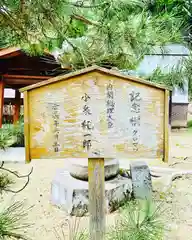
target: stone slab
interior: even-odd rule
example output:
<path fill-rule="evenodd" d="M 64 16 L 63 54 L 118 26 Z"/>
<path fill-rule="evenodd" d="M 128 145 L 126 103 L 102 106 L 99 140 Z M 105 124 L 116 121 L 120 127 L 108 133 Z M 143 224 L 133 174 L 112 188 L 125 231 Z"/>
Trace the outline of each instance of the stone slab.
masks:
<path fill-rule="evenodd" d="M 131 162 L 130 166 L 130 170 L 131 176 L 132 181 L 133 195 L 135 198 L 144 199 L 150 199 L 152 196 L 152 182 L 151 177 L 150 170 L 146 162 L 142 161 L 134 161 L 136 162 Z"/>
<path fill-rule="evenodd" d="M 81 216 L 88 213 L 89 196 L 88 191 L 88 182 L 76 179 L 72 177 L 68 171 L 60 169 L 57 172 L 52 182 L 51 187 L 51 204 L 55 205 L 66 212 L 70 215 Z M 132 185 L 130 179 L 121 177 L 122 176 L 118 176 L 112 180 L 105 181 L 105 186 L 106 208 L 106 213 L 109 213 L 117 209 L 120 204 L 125 201 L 130 199 L 132 194 Z"/>

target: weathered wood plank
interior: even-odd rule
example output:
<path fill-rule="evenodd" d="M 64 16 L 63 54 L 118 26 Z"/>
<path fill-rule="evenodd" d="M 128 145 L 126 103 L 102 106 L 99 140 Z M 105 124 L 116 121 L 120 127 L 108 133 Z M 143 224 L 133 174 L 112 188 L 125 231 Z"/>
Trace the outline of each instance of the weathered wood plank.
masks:
<path fill-rule="evenodd" d="M 165 111 L 164 112 L 164 161 L 167 162 L 169 161 L 169 129 L 170 131 L 169 126 L 169 91 L 167 90 L 165 90 L 164 107 Z"/>
<path fill-rule="evenodd" d="M 103 158 L 99 159 L 100 158 L 93 159 L 89 158 L 88 161 L 88 168 L 89 188 L 89 205 L 90 221 L 89 219 L 90 239 L 93 240 L 104 240 L 105 232 L 105 196 L 104 175 L 104 160 Z"/>
<path fill-rule="evenodd" d="M 109 158 L 113 157 L 126 158 L 129 156 L 131 158 L 163 158 L 164 150 L 164 90 L 150 87 L 139 83 L 96 72 L 91 72 L 65 81 L 61 81 L 28 91 L 30 108 L 29 110 L 30 120 L 30 146 L 31 156 L 33 159 L 46 158 L 85 158 L 104 157 Z M 86 132 L 90 132 L 90 139 L 84 137 Z M 107 87 L 111 84 L 113 89 L 108 92 Z M 86 148 L 90 142 L 91 147 L 88 152 Z M 135 139 L 139 141 L 134 143 Z M 113 95 L 113 99 L 109 98 Z M 83 99 L 88 96 L 88 99 Z"/>
<path fill-rule="evenodd" d="M 24 128 L 25 144 L 25 155 L 26 163 L 29 163 L 31 161 L 30 156 L 30 140 L 29 123 L 30 119 L 29 110 L 28 93 L 29 92 L 25 92 L 24 95 L 24 117 L 25 115 L 24 122 Z"/>

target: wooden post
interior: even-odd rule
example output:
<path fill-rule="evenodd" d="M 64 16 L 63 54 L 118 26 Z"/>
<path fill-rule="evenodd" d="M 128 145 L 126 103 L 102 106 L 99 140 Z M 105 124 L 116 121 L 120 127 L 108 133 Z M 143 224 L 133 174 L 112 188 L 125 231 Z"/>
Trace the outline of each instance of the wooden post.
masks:
<path fill-rule="evenodd" d="M 30 156 L 30 147 L 29 130 L 29 107 L 28 96 L 28 92 L 26 92 L 28 91 L 24 92 L 24 117 L 25 115 L 24 120 L 24 127 L 25 143 L 25 159 L 26 163 L 29 163 L 31 161 Z"/>
<path fill-rule="evenodd" d="M 21 95 L 19 91 L 17 90 L 15 90 L 15 106 L 13 118 L 13 123 L 16 124 L 17 124 L 18 120 L 19 122 L 20 112 L 20 97 Z"/>
<path fill-rule="evenodd" d="M 169 126 L 170 128 L 169 119 L 169 91 L 167 90 L 165 90 L 164 108 L 164 161 L 167 162 L 168 162 L 169 158 L 169 129 L 170 131 Z"/>
<path fill-rule="evenodd" d="M 0 129 L 2 127 L 3 121 L 3 113 L 4 99 L 4 84 L 3 80 L 0 80 Z"/>
<path fill-rule="evenodd" d="M 90 220 L 89 224 L 90 234 L 90 239 L 93 240 L 102 240 L 104 239 L 105 231 L 105 187 L 104 180 L 105 182 L 104 171 L 104 159 L 102 158 L 89 158 L 88 161 L 88 167 L 89 189 L 89 206 Z"/>

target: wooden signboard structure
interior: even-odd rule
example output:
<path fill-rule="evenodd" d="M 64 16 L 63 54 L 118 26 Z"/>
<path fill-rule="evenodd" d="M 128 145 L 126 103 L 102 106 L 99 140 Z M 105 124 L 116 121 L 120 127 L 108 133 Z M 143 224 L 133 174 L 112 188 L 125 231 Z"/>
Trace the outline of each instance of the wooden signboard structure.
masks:
<path fill-rule="evenodd" d="M 24 94 L 25 147 L 26 149 L 26 161 L 29 162 L 33 159 L 64 158 L 89 158 L 89 166 L 90 219 L 91 239 L 103 239 L 104 232 L 105 218 L 104 195 L 105 195 L 104 184 L 104 158 L 157 158 L 168 161 L 169 131 L 169 90 L 162 86 L 130 76 L 123 75 L 116 71 L 110 70 L 96 66 L 93 66 L 82 70 L 53 78 L 21 89 Z"/>

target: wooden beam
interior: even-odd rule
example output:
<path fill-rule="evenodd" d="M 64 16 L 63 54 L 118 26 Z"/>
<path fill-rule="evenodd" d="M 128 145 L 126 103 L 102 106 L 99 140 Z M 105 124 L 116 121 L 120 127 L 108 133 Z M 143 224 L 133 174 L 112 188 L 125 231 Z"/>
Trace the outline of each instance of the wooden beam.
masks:
<path fill-rule="evenodd" d="M 0 129 L 2 127 L 3 121 L 3 113 L 4 99 L 4 83 L 2 79 L 0 81 Z"/>
<path fill-rule="evenodd" d="M 105 182 L 104 169 L 104 159 L 102 158 L 89 158 L 88 161 L 88 168 L 89 190 L 89 205 L 90 221 L 89 225 L 90 231 L 90 239 L 93 240 L 104 240 L 105 236 L 105 187 L 104 180 Z"/>
<path fill-rule="evenodd" d="M 8 105 L 9 104 L 14 105 L 15 101 L 15 98 L 5 98 L 4 96 L 4 105 Z M 20 101 L 20 105 L 23 105 L 23 100 L 21 97 Z"/>
<path fill-rule="evenodd" d="M 12 75 L 3 75 L 3 79 L 5 84 L 9 86 L 14 86 L 14 88 L 17 88 L 18 85 L 22 86 L 26 86 L 35 84 L 41 82 L 45 80 L 47 80 L 51 77 L 47 76 L 28 76 Z"/>
<path fill-rule="evenodd" d="M 18 123 L 20 115 L 20 103 L 21 93 L 17 90 L 15 90 L 15 102 L 14 106 L 15 104 L 13 119 L 13 123 L 16 124 Z"/>
<path fill-rule="evenodd" d="M 14 87 L 18 87 L 16 86 L 21 85 L 26 86 L 35 84 L 44 81 L 42 80 L 36 80 L 28 79 L 30 80 L 24 79 L 19 79 L 15 80 L 13 79 L 9 79 L 11 80 L 6 80 L 4 81 L 6 85 L 8 85 Z"/>
<path fill-rule="evenodd" d="M 4 74 L 3 77 L 4 83 L 7 85 L 13 86 L 14 84 L 14 86 L 19 85 L 23 85 L 25 86 L 35 84 L 51 78 L 51 76 L 34 76 L 18 75 L 12 75 Z"/>
<path fill-rule="evenodd" d="M 24 75 L 14 75 L 4 74 L 3 77 L 5 80 L 8 79 L 35 79 L 40 80 L 38 79 L 44 80 L 46 80 L 52 77 L 50 76 L 38 76 Z"/>

